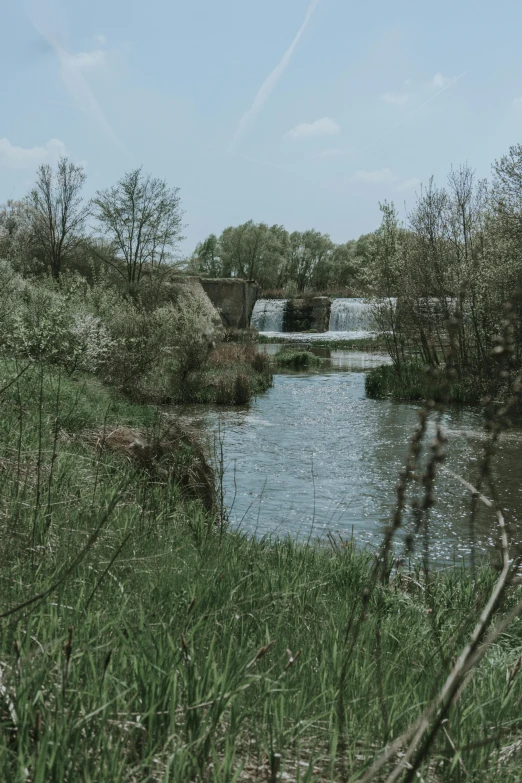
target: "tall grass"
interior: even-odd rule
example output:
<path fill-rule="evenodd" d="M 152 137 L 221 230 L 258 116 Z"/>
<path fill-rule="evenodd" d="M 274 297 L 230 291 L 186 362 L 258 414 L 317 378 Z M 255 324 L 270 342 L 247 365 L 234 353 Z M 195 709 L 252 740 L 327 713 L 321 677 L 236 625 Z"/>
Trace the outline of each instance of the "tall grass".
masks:
<path fill-rule="evenodd" d="M 498 576 L 491 567 L 434 573 L 394 570 L 386 549 L 382 563 L 339 537 L 322 546 L 252 538 L 228 529 L 225 534 L 199 503 L 190 502 L 173 479 L 152 477 L 121 453 L 94 449 L 85 433 L 124 424 L 154 432 L 163 425 L 155 410 L 130 404 L 91 379 L 70 380 L 43 366 L 25 368 L 2 362 L 0 375 L 2 413 L 0 439 L 0 531 L 2 539 L 0 623 L 0 779 L 8 781 L 107 781 L 361 780 L 380 753 L 402 734 L 438 694 Z M 443 727 L 419 768 L 422 779 L 433 781 L 518 781 L 520 764 L 522 623 L 516 621 L 490 645 L 477 673 L 450 707 Z M 500 611 L 506 615 L 520 597 L 515 585 L 504 592 Z M 395 755 L 371 780 L 382 780 L 398 760 Z M 383 566 L 387 579 L 374 579 Z"/>

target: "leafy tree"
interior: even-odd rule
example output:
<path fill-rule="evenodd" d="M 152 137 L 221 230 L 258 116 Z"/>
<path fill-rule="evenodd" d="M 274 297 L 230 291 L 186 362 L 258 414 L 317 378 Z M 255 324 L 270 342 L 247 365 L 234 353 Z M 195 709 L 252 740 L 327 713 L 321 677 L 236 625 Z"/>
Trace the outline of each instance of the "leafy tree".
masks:
<path fill-rule="evenodd" d="M 174 258 L 173 252 L 176 245 L 183 238 L 181 234 L 183 228 L 179 192 L 179 188 L 169 188 L 166 182 L 142 173 L 142 168 L 127 173 L 114 187 L 98 192 L 92 202 L 93 217 L 97 220 L 103 234 L 108 238 L 114 253 L 123 258 L 125 269 L 124 276 L 129 284 L 139 283 L 144 271 L 172 262 Z"/>
<path fill-rule="evenodd" d="M 219 244 L 217 236 L 212 234 L 202 242 L 197 245 L 193 254 L 190 265 L 193 269 L 204 276 L 213 277 L 223 277 L 221 258 L 219 254 Z"/>
<path fill-rule="evenodd" d="M 322 266 L 327 267 L 334 245 L 329 236 L 314 230 L 309 230 L 304 232 L 293 232 L 290 237 L 289 277 L 296 282 L 298 291 L 302 292 L 311 285 L 315 273 L 318 267 Z M 327 271 L 324 277 L 328 278 Z"/>
<path fill-rule="evenodd" d="M 88 206 L 83 203 L 81 193 L 86 177 L 82 167 L 73 163 L 66 158 L 60 158 L 55 173 L 48 164 L 43 164 L 38 168 L 36 185 L 25 201 L 25 210 L 30 242 L 34 254 L 49 268 L 54 279 L 58 280 L 67 261 L 71 259 L 83 240 L 84 225 L 88 214 Z"/>

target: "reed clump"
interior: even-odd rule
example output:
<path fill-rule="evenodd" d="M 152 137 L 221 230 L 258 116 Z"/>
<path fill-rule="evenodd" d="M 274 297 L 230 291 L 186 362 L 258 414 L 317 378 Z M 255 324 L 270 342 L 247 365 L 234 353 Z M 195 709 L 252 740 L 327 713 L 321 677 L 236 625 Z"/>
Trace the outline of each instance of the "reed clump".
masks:
<path fill-rule="evenodd" d="M 273 361 L 278 366 L 296 370 L 303 369 L 314 368 L 320 366 L 322 362 L 320 358 L 309 351 L 284 349 L 276 354 Z"/>

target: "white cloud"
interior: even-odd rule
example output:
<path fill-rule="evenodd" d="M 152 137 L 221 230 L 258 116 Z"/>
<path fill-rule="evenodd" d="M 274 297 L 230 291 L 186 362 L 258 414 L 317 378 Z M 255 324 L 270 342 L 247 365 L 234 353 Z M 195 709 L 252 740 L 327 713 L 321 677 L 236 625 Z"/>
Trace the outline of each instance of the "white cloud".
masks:
<path fill-rule="evenodd" d="M 409 93 L 401 93 L 387 92 L 381 96 L 381 100 L 384 102 L 397 107 L 403 107 L 409 103 L 413 96 Z"/>
<path fill-rule="evenodd" d="M 389 183 L 394 182 L 397 178 L 394 176 L 389 168 L 382 168 L 384 169 L 373 171 L 368 171 L 362 170 L 358 171 L 352 176 L 352 180 L 362 182 L 378 184 L 383 183 Z"/>
<path fill-rule="evenodd" d="M 286 133 L 285 135 L 293 139 L 310 138 L 333 135 L 337 134 L 342 130 L 339 124 L 330 118 L 325 117 L 310 123 L 304 123 L 300 124 Z"/>
<path fill-rule="evenodd" d="M 131 157 L 129 152 L 118 137 L 115 131 L 106 117 L 83 73 L 86 67 L 91 67 L 100 62 L 100 55 L 92 53 L 70 54 L 49 30 L 49 23 L 45 13 L 38 17 L 34 14 L 38 9 L 34 5 L 33 12 L 27 16 L 35 28 L 53 49 L 60 63 L 62 79 L 67 90 L 71 95 L 77 106 L 101 132 L 124 152 L 127 156 Z"/>
<path fill-rule="evenodd" d="M 436 73 L 431 82 L 431 86 L 433 89 L 440 90 L 448 86 L 455 80 L 450 77 L 444 76 L 441 72 Z"/>
<path fill-rule="evenodd" d="M 104 64 L 106 59 L 105 52 L 99 49 L 88 52 L 82 52 L 70 55 L 70 63 L 72 67 L 83 69 L 90 69 L 98 67 Z"/>
<path fill-rule="evenodd" d="M 518 98 L 514 99 L 511 104 L 511 108 L 518 111 L 522 111 L 522 96 Z"/>
<path fill-rule="evenodd" d="M 106 43 L 106 37 L 102 34 L 98 34 L 95 39 L 97 43 L 101 46 L 104 46 Z"/>
<path fill-rule="evenodd" d="M 413 189 L 420 185 L 420 181 L 416 178 L 412 178 L 404 181 L 397 186 L 397 191 L 405 191 Z"/>
<path fill-rule="evenodd" d="M 240 120 L 232 144 L 232 148 L 240 140 L 249 124 L 260 111 L 269 98 L 272 92 L 288 66 L 291 60 L 293 54 L 320 0 L 312 0 L 306 12 L 304 20 L 295 37 L 278 64 L 270 73 L 261 86 L 256 95 L 253 104 Z"/>
<path fill-rule="evenodd" d="M 0 166 L 5 168 L 14 169 L 23 169 L 32 168 L 42 163 L 54 163 L 59 157 L 67 155 L 65 144 L 61 141 L 57 139 L 52 139 L 43 146 L 37 146 L 30 148 L 24 148 L 11 144 L 7 138 L 0 138 Z"/>

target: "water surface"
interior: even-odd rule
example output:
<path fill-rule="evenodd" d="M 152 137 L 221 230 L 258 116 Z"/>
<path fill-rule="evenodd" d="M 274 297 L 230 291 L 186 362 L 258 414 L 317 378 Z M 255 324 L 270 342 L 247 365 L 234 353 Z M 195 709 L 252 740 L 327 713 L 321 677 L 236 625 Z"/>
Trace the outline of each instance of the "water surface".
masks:
<path fill-rule="evenodd" d="M 408 442 L 417 420 L 417 405 L 369 399 L 364 396 L 364 370 L 379 360 L 370 354 L 340 351 L 339 366 L 350 362 L 351 371 L 328 369 L 318 373 L 275 375 L 273 388 L 261 396 L 247 408 L 207 411 L 197 418 L 223 439 L 225 462 L 225 499 L 232 523 L 258 535 L 324 536 L 329 532 L 374 546 L 379 542 L 384 524 L 390 520 L 394 505 L 397 476 L 407 454 Z M 431 513 L 429 527 L 431 553 L 436 562 L 452 562 L 468 555 L 473 539 L 481 552 L 491 551 L 497 535 L 493 517 L 481 509 L 473 535 L 469 528 L 470 493 L 450 474 L 442 472 L 436 490 L 437 504 Z M 481 412 L 455 408 L 445 414 L 441 423 L 448 438 L 446 467 L 474 483 L 484 440 Z M 522 517 L 522 430 L 516 429 L 503 436 L 496 462 L 501 501 L 509 519 L 517 523 Z M 435 433 L 434 422 L 430 426 L 430 438 Z M 410 514 L 407 527 L 414 524 Z"/>

